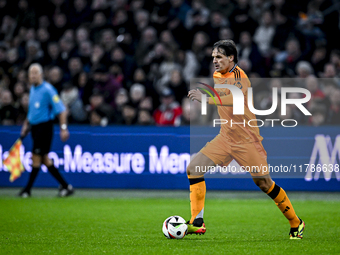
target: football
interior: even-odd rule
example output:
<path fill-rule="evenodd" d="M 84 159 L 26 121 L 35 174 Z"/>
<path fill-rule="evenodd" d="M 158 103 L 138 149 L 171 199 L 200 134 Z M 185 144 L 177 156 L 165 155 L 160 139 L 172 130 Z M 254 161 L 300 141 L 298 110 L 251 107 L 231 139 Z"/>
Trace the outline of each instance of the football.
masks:
<path fill-rule="evenodd" d="M 164 236 L 168 238 L 169 239 L 182 239 L 187 233 L 187 224 L 186 226 L 185 221 L 182 217 L 178 216 L 170 216 L 165 220 L 163 224 L 162 229 Z"/>

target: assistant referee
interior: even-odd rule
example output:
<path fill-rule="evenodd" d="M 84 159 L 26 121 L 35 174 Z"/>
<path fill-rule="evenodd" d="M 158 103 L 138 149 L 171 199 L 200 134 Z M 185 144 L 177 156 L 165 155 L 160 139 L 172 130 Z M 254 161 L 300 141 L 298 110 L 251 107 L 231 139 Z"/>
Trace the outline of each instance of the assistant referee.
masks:
<path fill-rule="evenodd" d="M 63 142 L 69 138 L 69 132 L 67 126 L 67 116 L 66 109 L 59 97 L 55 88 L 47 82 L 43 80 L 43 70 L 40 64 L 35 63 L 30 65 L 28 72 L 29 81 L 32 85 L 30 90 L 29 101 L 29 107 L 27 117 L 22 127 L 21 134 L 22 137 L 26 136 L 31 130 L 31 133 L 33 142 L 32 157 L 32 168 L 27 185 L 18 195 L 22 197 L 27 197 L 31 196 L 31 189 L 42 164 L 46 166 L 49 172 L 60 184 L 58 196 L 65 197 L 73 194 L 74 191 L 72 185 L 68 184 L 60 174 L 58 170 L 54 165 L 52 160 L 48 156 L 50 149 L 53 136 L 53 121 L 56 115 L 59 115 L 60 129 L 60 137 Z"/>

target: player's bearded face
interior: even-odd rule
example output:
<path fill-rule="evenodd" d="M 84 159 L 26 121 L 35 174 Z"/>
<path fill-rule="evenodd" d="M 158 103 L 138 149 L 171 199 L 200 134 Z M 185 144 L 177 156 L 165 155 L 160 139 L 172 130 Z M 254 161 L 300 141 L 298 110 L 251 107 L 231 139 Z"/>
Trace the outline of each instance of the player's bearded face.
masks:
<path fill-rule="evenodd" d="M 227 57 L 226 55 L 222 54 L 222 52 L 217 49 L 219 48 L 215 48 L 212 53 L 213 63 L 216 71 L 221 73 L 225 73 L 230 70 L 233 66 L 234 65 L 233 60 L 233 56 Z"/>

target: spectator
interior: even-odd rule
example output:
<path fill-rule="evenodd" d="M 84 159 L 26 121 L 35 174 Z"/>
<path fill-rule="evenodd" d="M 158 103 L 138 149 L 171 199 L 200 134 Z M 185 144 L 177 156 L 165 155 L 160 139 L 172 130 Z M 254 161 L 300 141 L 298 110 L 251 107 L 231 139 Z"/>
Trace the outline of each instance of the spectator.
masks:
<path fill-rule="evenodd" d="M 152 83 L 147 79 L 145 71 L 141 68 L 137 68 L 134 72 L 133 77 L 133 83 L 139 83 L 143 85 L 146 89 L 146 94 L 150 96 L 156 97 L 157 95 L 155 91 L 154 90 Z"/>
<path fill-rule="evenodd" d="M 340 50 L 333 50 L 330 55 L 330 62 L 335 66 L 336 72 L 336 73 L 340 74 Z"/>
<path fill-rule="evenodd" d="M 138 66 L 142 66 L 143 65 L 143 61 L 145 57 L 153 48 L 157 41 L 157 33 L 155 29 L 151 27 L 147 27 L 142 33 L 141 39 L 140 40 L 137 46 L 135 54 L 136 61 Z"/>
<path fill-rule="evenodd" d="M 42 62 L 43 60 L 43 51 L 41 50 L 40 43 L 37 41 L 33 40 L 29 40 L 26 44 L 26 58 L 23 64 L 23 68 L 28 68 L 29 65 L 34 62 Z"/>
<path fill-rule="evenodd" d="M 327 51 L 325 47 L 317 47 L 312 54 L 311 59 L 311 61 L 310 61 L 316 74 L 320 77 L 320 73 L 322 72 L 324 67 L 327 62 Z"/>
<path fill-rule="evenodd" d="M 73 79 L 82 72 L 83 72 L 83 64 L 80 58 L 78 57 L 73 57 L 69 59 L 68 64 L 68 69 L 66 74 L 65 75 L 67 80 L 71 80 Z"/>
<path fill-rule="evenodd" d="M 180 67 L 180 65 L 175 62 L 174 59 L 174 52 L 169 49 L 170 48 L 166 49 L 164 55 L 164 59 L 160 65 L 159 67 L 159 71 L 158 76 L 161 77 L 157 80 L 156 85 L 156 90 L 160 91 L 166 84 L 170 81 L 173 70 L 181 68 Z"/>
<path fill-rule="evenodd" d="M 105 66 L 101 66 L 94 70 L 93 75 L 93 80 L 94 84 L 93 89 L 98 92 L 102 94 L 103 94 L 106 103 L 110 105 L 114 108 L 115 108 L 115 104 L 114 100 L 116 93 L 122 86 L 122 85 L 115 80 L 113 76 L 109 74 L 107 69 Z"/>
<path fill-rule="evenodd" d="M 37 38 L 40 43 L 41 47 L 41 49 L 44 51 L 42 52 L 47 52 L 48 44 L 50 40 L 50 35 L 47 29 L 45 28 L 39 28 L 37 31 Z"/>
<path fill-rule="evenodd" d="M 185 23 L 185 27 L 189 30 L 190 30 L 195 26 L 202 27 L 207 24 L 210 12 L 208 8 L 206 8 L 203 0 L 193 0 L 192 3 L 192 9 L 189 10 L 186 16 Z"/>
<path fill-rule="evenodd" d="M 28 111 L 29 99 L 29 94 L 28 92 L 24 92 L 20 98 L 19 101 L 18 113 L 16 121 L 17 126 L 18 125 L 23 125 L 24 122 L 27 116 Z"/>
<path fill-rule="evenodd" d="M 208 35 L 206 33 L 202 32 L 197 32 L 194 36 L 192 44 L 192 52 L 195 54 L 198 61 L 199 63 L 204 57 L 204 48 L 208 45 L 209 41 Z"/>
<path fill-rule="evenodd" d="M 240 52 L 238 65 L 249 72 L 249 77 L 306 77 L 314 73 L 317 77 L 336 79 L 340 73 L 340 56 L 334 36 L 338 30 L 339 16 L 336 10 L 331 9 L 331 1 L 312 1 L 308 4 L 278 0 L 273 1 L 253 0 L 218 0 L 214 1 L 194 0 L 190 1 L 178 0 L 157 0 L 153 1 L 137 0 L 121 0 L 117 1 L 105 0 L 80 0 L 70 1 L 60 0 L 42 1 L 38 8 L 33 8 L 31 1 L 23 0 L 17 1 L 17 5 L 5 0 L 0 0 L 0 91 L 11 89 L 17 105 L 20 100 L 20 93 L 14 96 L 14 86 L 18 81 L 28 87 L 25 70 L 32 61 L 42 63 L 45 68 L 46 76 L 60 92 L 65 81 L 70 82 L 78 88 L 80 97 L 84 104 L 88 105 L 94 87 L 102 87 L 103 82 L 94 81 L 97 76 L 94 71 L 103 65 L 110 80 L 120 88 L 130 89 L 133 84 L 140 83 L 145 87 L 145 99 L 135 106 L 150 102 L 152 106 L 151 112 L 159 106 L 159 92 L 165 87 L 171 87 L 178 103 L 183 97 L 184 89 L 195 76 L 205 77 L 211 75 L 214 71 L 211 59 L 211 41 L 237 39 Z M 254 89 L 254 105 L 263 104 L 264 98 L 268 97 L 266 83 L 251 82 Z M 330 106 L 329 95 L 333 89 L 325 79 L 319 90 L 326 94 L 321 103 L 328 109 Z M 112 106 L 116 95 L 112 91 L 102 91 L 106 101 L 109 96 Z M 123 123 L 119 119 L 121 108 L 112 112 L 118 119 L 109 118 L 109 123 Z M 295 111 L 294 106 L 292 112 L 294 117 Z M 182 91 L 180 97 L 177 90 Z M 256 21 L 262 21 L 259 26 Z"/>
<path fill-rule="evenodd" d="M 176 59 L 177 57 L 177 64 L 178 62 L 181 66 L 182 73 L 185 74 L 183 78 L 184 79 L 186 83 L 190 83 L 190 80 L 195 77 L 198 73 L 200 66 L 196 58 L 195 54 L 193 54 L 193 52 L 189 50 L 185 51 L 183 50 L 179 50 L 178 49 Z"/>
<path fill-rule="evenodd" d="M 44 55 L 44 59 L 43 62 L 45 65 L 46 66 L 59 66 L 61 65 L 60 52 L 60 48 L 58 43 L 54 42 L 50 42 L 47 47 L 47 54 Z"/>
<path fill-rule="evenodd" d="M 149 125 L 153 125 L 154 123 L 154 119 L 153 121 L 152 115 L 149 110 L 142 109 L 138 111 L 138 119 L 137 124 L 140 125 L 146 126 Z"/>
<path fill-rule="evenodd" d="M 325 97 L 324 93 L 320 90 L 319 86 L 319 82 L 317 78 L 313 75 L 311 75 L 306 78 L 306 87 L 309 92 L 310 90 L 311 95 L 311 99 L 307 104 L 307 108 L 310 109 L 316 104 L 320 103 Z"/>
<path fill-rule="evenodd" d="M 173 50 L 179 50 L 179 46 L 177 42 L 175 40 L 173 36 L 171 31 L 169 30 L 165 30 L 160 33 L 160 42 L 167 47 L 169 47 Z"/>
<path fill-rule="evenodd" d="M 335 64 L 330 63 L 326 63 L 324 67 L 324 71 L 321 75 L 322 78 L 333 78 L 337 77 L 336 69 L 334 65 Z"/>
<path fill-rule="evenodd" d="M 101 64 L 105 64 L 109 62 L 105 55 L 105 53 L 104 48 L 97 44 L 93 46 L 93 50 L 90 58 L 90 62 L 92 67 L 92 69 L 94 69 L 98 68 Z"/>
<path fill-rule="evenodd" d="M 184 25 L 187 14 L 190 9 L 190 6 L 183 0 L 170 0 L 171 6 L 170 10 L 169 11 L 169 16 L 175 17 L 179 19 L 182 24 Z"/>
<path fill-rule="evenodd" d="M 129 82 L 131 82 L 131 78 L 133 74 L 135 68 L 135 64 L 133 60 L 130 56 L 126 55 L 122 49 L 118 47 L 114 48 L 111 53 L 111 58 L 112 62 L 118 65 L 121 69 L 123 73 L 124 77 L 124 81 L 128 83 Z"/>
<path fill-rule="evenodd" d="M 205 3 L 209 9 L 214 11 L 217 10 L 221 11 L 224 17 L 229 18 L 231 14 L 232 14 L 236 7 L 234 1 L 230 0 L 217 0 L 215 1 L 205 0 Z"/>
<path fill-rule="evenodd" d="M 114 31 L 111 29 L 106 29 L 102 31 L 100 43 L 104 50 L 104 52 L 108 53 L 116 47 L 116 43 Z"/>
<path fill-rule="evenodd" d="M 175 101 L 175 98 L 173 93 L 170 89 L 166 88 L 164 88 L 161 92 L 161 104 L 155 111 L 153 115 L 156 124 L 162 126 L 176 126 L 180 125 L 180 116 L 182 115 L 182 111 L 181 107 L 178 102 Z"/>
<path fill-rule="evenodd" d="M 54 41 L 58 41 L 62 36 L 67 29 L 68 27 L 68 21 L 66 15 L 63 13 L 58 13 L 53 16 L 52 31 L 54 31 L 51 35 L 51 39 Z"/>
<path fill-rule="evenodd" d="M 287 69 L 288 74 L 291 76 L 295 76 L 295 71 L 296 65 L 299 61 L 303 59 L 302 52 L 301 54 L 300 44 L 298 40 L 294 38 L 291 39 L 286 42 L 286 51 L 282 52 L 276 56 L 276 61 L 284 63 L 284 64 Z"/>
<path fill-rule="evenodd" d="M 218 39 L 218 34 L 220 29 L 224 27 L 229 26 L 229 23 L 227 19 L 225 18 L 220 10 L 216 10 L 212 12 L 210 16 L 210 22 L 208 23 L 207 30 L 203 30 L 209 34 L 210 41 L 213 42 L 217 41 Z"/>
<path fill-rule="evenodd" d="M 240 38 L 241 34 L 240 33 L 245 31 L 250 33 L 250 35 L 253 35 L 257 26 L 257 22 L 250 17 L 249 15 L 250 7 L 247 0 L 237 0 L 237 5 L 235 9 L 230 16 L 230 20 L 231 28 L 234 32 L 235 34 L 235 38 Z"/>
<path fill-rule="evenodd" d="M 275 33 L 275 27 L 271 11 L 267 11 L 262 14 L 261 23 L 261 24 L 256 30 L 254 36 L 254 41 L 258 46 L 259 50 L 263 57 L 270 57 L 271 55 L 271 44 L 273 37 Z"/>
<path fill-rule="evenodd" d="M 87 0 L 74 0 L 73 3 L 73 5 L 70 11 L 69 17 L 68 18 L 70 25 L 73 29 L 77 28 L 81 23 L 88 22 L 90 21 L 92 13 L 90 6 L 87 4 Z"/>
<path fill-rule="evenodd" d="M 336 88 L 338 89 L 334 89 L 332 94 L 330 96 L 330 101 L 331 105 L 328 113 L 327 124 L 334 125 L 339 125 L 340 123 L 340 89 Z"/>
<path fill-rule="evenodd" d="M 20 26 L 29 27 L 35 27 L 36 23 L 36 15 L 34 10 L 32 6 L 30 6 L 30 4 L 28 0 L 19 0 L 18 3 L 18 9 L 16 18 L 17 22 L 17 27 L 22 27 Z"/>
<path fill-rule="evenodd" d="M 90 125 L 95 126 L 100 126 L 104 127 L 108 125 L 109 122 L 107 117 L 105 113 L 99 108 L 97 109 L 95 109 L 90 112 L 90 116 L 89 121 L 90 121 Z"/>
<path fill-rule="evenodd" d="M 92 93 L 93 87 L 92 87 L 90 82 L 89 81 L 88 74 L 84 72 L 82 72 L 76 77 L 75 78 L 73 82 L 78 87 L 79 91 L 79 95 L 82 100 L 84 105 L 86 105 L 89 103 L 89 99 Z"/>
<path fill-rule="evenodd" d="M 188 90 L 187 85 L 184 81 L 180 70 L 176 69 L 172 71 L 170 80 L 167 84 L 167 87 L 171 89 L 173 92 L 175 97 L 175 101 L 180 102 L 187 96 Z"/>
<path fill-rule="evenodd" d="M 135 30 L 135 25 L 128 19 L 128 15 L 125 9 L 121 8 L 116 10 L 115 14 L 112 19 L 112 23 L 113 29 L 115 33 L 117 36 L 125 34 L 133 34 L 135 33 L 134 28 Z"/>
<path fill-rule="evenodd" d="M 130 95 L 131 103 L 134 105 L 135 109 L 139 104 L 145 97 L 145 88 L 142 84 L 136 83 L 132 85 L 130 89 Z"/>
<path fill-rule="evenodd" d="M 8 69 L 6 70 L 5 71 L 12 77 L 10 78 L 14 78 L 17 76 L 22 64 L 21 59 L 20 61 L 19 56 L 17 48 L 10 48 L 7 52 L 6 60 L 7 64 L 3 63 L 1 65 L 4 69 Z"/>
<path fill-rule="evenodd" d="M 75 36 L 76 38 L 75 39 L 78 46 L 80 46 L 81 42 L 83 42 L 89 40 L 89 33 L 86 27 L 82 26 L 78 27 L 75 31 L 76 36 Z"/>
<path fill-rule="evenodd" d="M 140 9 L 135 12 L 134 19 L 135 22 L 138 35 L 138 38 L 141 35 L 142 31 L 148 27 L 149 23 L 149 18 L 150 20 L 149 14 L 146 10 Z"/>
<path fill-rule="evenodd" d="M 48 70 L 47 80 L 57 89 L 58 93 L 60 93 L 62 89 L 63 81 L 63 72 L 60 67 L 56 66 L 53 67 Z"/>
<path fill-rule="evenodd" d="M 2 91 L 0 99 L 0 107 L 1 105 L 0 112 L 0 123 L 3 125 L 14 125 L 16 122 L 16 120 L 18 113 L 17 109 L 14 106 L 13 98 L 11 93 L 9 90 L 5 90 L 3 91 Z"/>
<path fill-rule="evenodd" d="M 120 89 L 119 89 L 115 98 L 115 102 L 116 106 L 115 112 L 113 118 L 114 118 L 113 122 L 118 124 L 122 124 L 123 123 L 122 112 L 123 105 L 124 105 L 129 102 L 129 98 L 126 89 L 122 88 Z"/>
<path fill-rule="evenodd" d="M 59 42 L 60 52 L 60 63 L 59 61 L 60 66 L 63 70 L 67 70 L 67 66 L 69 58 L 73 57 L 76 53 L 76 51 L 74 43 L 72 40 L 65 38 L 61 38 Z"/>
<path fill-rule="evenodd" d="M 100 93 L 95 91 L 90 97 L 89 100 L 90 105 L 87 106 L 87 111 L 90 112 L 90 119 L 91 117 L 91 112 L 95 110 L 99 109 L 99 112 L 103 113 L 105 116 L 108 122 L 111 121 L 111 120 L 113 109 L 109 104 L 105 103 L 105 99 L 103 95 Z"/>
<path fill-rule="evenodd" d="M 230 28 L 226 27 L 222 27 L 221 29 L 220 27 L 219 34 L 219 40 L 230 40 L 228 39 L 233 40 L 234 38 L 234 34 Z"/>
<path fill-rule="evenodd" d="M 104 29 L 106 29 L 108 24 L 107 23 L 107 16 L 102 12 L 96 12 L 93 17 L 92 21 L 90 25 L 90 30 L 91 30 L 90 34 L 90 38 L 95 42 L 99 41 L 99 39 Z"/>
<path fill-rule="evenodd" d="M 61 99 L 66 108 L 69 123 L 80 123 L 84 122 L 87 118 L 86 112 L 85 112 L 82 100 L 80 99 L 79 94 L 78 88 L 73 85 L 73 84 L 69 82 L 64 84 L 60 96 Z"/>
<path fill-rule="evenodd" d="M 5 15 L 2 19 L 2 17 L 0 17 L 0 21 L 2 21 L 2 23 L 0 27 L 0 40 L 9 41 L 13 38 L 14 33 L 17 26 L 17 23 L 15 19 L 9 15 Z M 0 8 L 1 10 L 1 6 Z"/>
<path fill-rule="evenodd" d="M 14 98 L 15 104 L 15 106 L 18 106 L 19 102 L 21 98 L 26 91 L 26 84 L 25 84 L 22 82 L 17 82 L 14 84 L 13 91 Z"/>
<path fill-rule="evenodd" d="M 263 67 L 263 59 L 256 44 L 252 41 L 252 38 L 250 33 L 245 31 L 246 32 L 241 32 L 240 37 L 240 42 L 238 46 L 238 53 L 239 59 L 248 59 L 251 61 L 252 67 L 252 72 L 256 72 L 260 74 L 261 76 L 265 76 L 265 71 Z"/>
<path fill-rule="evenodd" d="M 321 104 L 316 104 L 311 110 L 312 115 L 311 118 L 311 125 L 315 127 L 317 127 L 325 124 L 326 120 L 327 112 L 325 105 Z"/>
<path fill-rule="evenodd" d="M 141 101 L 139 105 L 139 109 L 143 109 L 147 110 L 151 112 L 154 109 L 153 104 L 154 106 L 153 101 L 151 97 L 146 97 L 142 100 Z"/>
<path fill-rule="evenodd" d="M 305 78 L 314 73 L 314 71 L 310 63 L 306 61 L 299 61 L 296 66 L 296 72 L 299 78 Z"/>
<path fill-rule="evenodd" d="M 84 70 L 85 70 L 88 72 L 90 71 L 91 67 L 91 55 L 93 50 L 92 43 L 89 41 L 82 41 L 80 44 L 77 55 L 80 57 Z"/>
<path fill-rule="evenodd" d="M 127 103 L 122 106 L 122 116 L 123 120 L 122 124 L 127 125 L 133 125 L 137 123 L 137 110 L 134 106 L 134 105 L 130 103 Z"/>
<path fill-rule="evenodd" d="M 27 74 L 26 70 L 22 69 L 18 72 L 17 79 L 17 81 L 24 82 L 26 84 L 28 84 Z"/>

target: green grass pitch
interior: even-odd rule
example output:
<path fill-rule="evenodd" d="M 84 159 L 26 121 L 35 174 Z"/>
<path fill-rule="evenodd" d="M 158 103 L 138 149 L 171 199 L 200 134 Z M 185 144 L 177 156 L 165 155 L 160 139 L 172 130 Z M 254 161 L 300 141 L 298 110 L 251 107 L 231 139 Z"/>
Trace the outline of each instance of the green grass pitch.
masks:
<path fill-rule="evenodd" d="M 0 254 L 191 254 L 340 254 L 340 193 L 291 193 L 290 197 L 297 212 L 306 223 L 306 227 L 303 240 L 288 240 L 289 224 L 272 201 L 260 192 L 208 192 L 205 209 L 206 234 L 202 236 L 187 236 L 181 240 L 169 240 L 164 237 L 161 230 L 163 221 L 170 215 L 179 215 L 188 220 L 190 213 L 188 192 L 178 191 L 119 191 L 115 190 L 95 191 L 77 190 L 75 196 L 63 199 L 55 197 L 56 190 L 47 190 L 33 189 L 33 198 L 23 199 L 15 197 L 18 189 L 0 189 Z"/>

